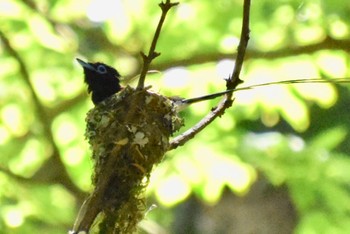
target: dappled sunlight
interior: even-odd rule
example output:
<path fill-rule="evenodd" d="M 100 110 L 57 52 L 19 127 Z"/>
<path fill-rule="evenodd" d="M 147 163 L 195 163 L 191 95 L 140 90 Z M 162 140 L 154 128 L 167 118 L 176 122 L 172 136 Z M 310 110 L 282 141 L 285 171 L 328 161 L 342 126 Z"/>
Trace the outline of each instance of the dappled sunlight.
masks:
<path fill-rule="evenodd" d="M 57 210 L 69 210 L 69 208 L 75 204 L 75 200 L 73 196 L 60 186 L 51 186 L 50 189 L 50 198 L 52 202 L 52 206 Z M 67 216 L 61 218 L 64 219 L 69 220 L 69 216 L 73 216 L 73 212 L 67 212 L 66 214 Z M 65 201 L 63 202 L 59 202 L 63 200 Z"/>
<path fill-rule="evenodd" d="M 223 38 L 220 44 L 220 50 L 223 52 L 229 53 L 235 49 L 236 48 L 237 48 L 239 42 L 239 38 L 237 37 L 232 36 L 228 36 Z M 230 66 L 231 70 L 232 70 L 232 65 L 231 68 Z M 227 76 L 227 74 L 224 75 Z M 232 74 L 232 71 L 231 72 Z"/>
<path fill-rule="evenodd" d="M 76 125 L 71 117 L 63 115 L 58 118 L 57 118 L 53 124 L 53 128 L 55 133 L 55 137 L 58 143 L 63 145 L 67 145 L 69 144 L 77 138 L 79 132 Z"/>
<path fill-rule="evenodd" d="M 296 35 L 297 40 L 298 38 L 299 43 L 304 44 L 304 45 L 315 41 L 325 36 L 325 32 L 323 28 L 319 26 L 316 26 L 310 29 L 309 27 L 300 26 L 300 27 L 297 34 Z"/>
<path fill-rule="evenodd" d="M 10 208 L 5 208 L 4 211 L 4 220 L 8 227 L 9 226 L 11 228 L 15 228 L 21 226 L 23 223 L 25 218 L 22 210 L 18 208 L 14 207 Z"/>
<path fill-rule="evenodd" d="M 181 165 L 178 169 L 178 173 L 180 177 L 186 178 L 186 181 L 190 184 L 191 184 L 192 189 L 194 187 L 200 186 L 205 180 L 205 176 L 202 172 L 202 168 L 197 167 L 197 164 L 196 159 L 195 161 L 193 157 L 181 157 L 174 159 L 176 165 Z"/>
<path fill-rule="evenodd" d="M 287 26 L 292 23 L 295 19 L 295 13 L 296 13 L 292 6 L 286 4 L 276 9 L 277 10 L 273 13 L 273 17 L 276 19 L 276 23 Z"/>
<path fill-rule="evenodd" d="M 0 145 L 7 143 L 11 138 L 10 133 L 4 126 L 0 126 Z"/>
<path fill-rule="evenodd" d="M 72 44 L 69 45 L 69 48 L 65 40 L 69 39 L 67 37 L 66 39 L 56 34 L 56 33 L 51 26 L 46 20 L 41 17 L 33 15 L 28 21 L 29 27 L 32 33 L 35 37 L 35 39 L 39 41 L 39 43 L 48 48 L 62 53 L 66 52 L 74 48 Z"/>
<path fill-rule="evenodd" d="M 236 125 L 237 124 L 235 120 L 232 116 L 228 115 L 225 115 L 218 119 L 216 123 L 218 128 L 223 129 L 221 130 L 229 132 L 234 131 L 234 129 Z"/>
<path fill-rule="evenodd" d="M 307 100 L 315 101 L 320 106 L 324 108 L 329 108 L 337 101 L 337 95 L 332 84 L 327 83 L 311 84 L 304 83 L 302 84 L 278 85 L 273 85 L 255 88 L 244 92 L 239 92 L 235 94 L 238 102 L 247 105 L 259 104 L 264 107 L 266 114 L 264 114 L 262 119 L 269 127 L 273 123 L 277 124 L 277 121 L 271 121 L 271 119 L 278 120 L 275 115 L 276 111 L 297 131 L 305 131 L 309 125 L 309 118 L 308 105 L 298 97 L 295 96 L 294 89 L 299 95 Z M 254 68 L 247 75 L 244 83 L 241 87 L 257 84 L 286 80 L 309 78 L 315 78 L 320 77 L 316 65 L 308 60 L 306 56 L 301 56 L 299 60 L 294 58 L 284 63 L 274 62 L 275 66 L 269 66 L 264 62 L 251 64 Z M 342 63 L 333 63 L 342 66 Z"/>
<path fill-rule="evenodd" d="M 175 88 L 175 89 L 179 88 L 183 89 L 184 88 L 188 88 L 190 85 L 190 80 L 191 78 L 190 73 L 186 68 L 182 67 L 176 67 L 165 71 L 164 74 L 162 81 L 163 85 L 166 87 L 171 87 L 172 89 Z"/>
<path fill-rule="evenodd" d="M 251 217 L 245 217 L 245 210 L 237 209 L 236 202 L 244 201 L 252 209 L 265 198 L 277 205 L 270 192 L 285 193 L 285 200 L 297 215 L 293 217 L 281 215 L 281 219 L 293 219 L 294 233 L 350 233 L 350 197 L 348 189 L 350 181 L 349 136 L 349 85 L 344 78 L 349 78 L 349 15 L 347 1 L 294 1 L 251 1 L 250 39 L 240 78 L 243 82 L 237 88 L 288 80 L 322 78 L 330 83 L 309 83 L 266 85 L 233 92 L 232 108 L 228 109 L 200 133 L 184 144 L 167 152 L 167 143 L 195 126 L 205 116 L 212 114 L 213 107 L 219 104 L 222 96 L 192 105 L 179 114 L 184 120 L 185 126 L 168 138 L 152 143 L 164 146 L 165 157 L 151 170 L 140 163 L 153 154 L 139 154 L 136 162 L 119 152 L 116 159 L 125 158 L 125 170 L 137 174 L 148 170 L 147 178 L 139 178 L 146 193 L 145 209 L 155 204 L 159 207 L 145 216 L 164 232 L 176 233 L 174 226 L 189 225 L 195 232 L 202 233 L 196 226 L 206 227 L 212 221 L 207 213 L 214 211 L 218 218 L 236 222 L 240 217 L 252 222 Z M 103 62 L 117 69 L 122 76 L 121 85 L 135 87 L 143 64 L 141 52 L 147 54 L 161 14 L 157 1 L 98 0 L 32 1 L 0 1 L 0 15 L 2 22 L 0 33 L 0 142 L 1 149 L 0 180 L 0 233 L 66 233 L 73 224 L 78 208 L 88 192 L 92 191 L 96 162 L 103 165 L 106 155 L 103 147 L 96 161 L 85 138 L 86 114 L 94 105 L 84 83 L 84 75 L 74 58 L 78 57 L 90 62 Z M 226 90 L 226 78 L 232 75 L 235 65 L 242 21 L 242 1 L 180 1 L 179 5 L 169 11 L 154 50 L 161 54 L 151 62 L 149 69 L 157 72 L 147 74 L 145 86 L 151 86 L 150 91 L 169 97 L 193 98 Z M 131 138 L 112 141 L 111 136 L 96 143 L 93 148 L 110 141 L 106 146 L 116 152 L 130 142 L 134 129 L 126 122 L 116 128 L 116 134 L 125 126 Z M 264 218 L 261 222 L 272 228 L 270 215 L 263 209 L 258 209 Z M 138 113 L 142 106 L 124 105 L 129 116 Z M 260 184 L 262 177 L 267 189 L 262 195 L 256 195 L 255 186 Z M 237 233 L 218 222 L 220 228 L 210 233 Z M 111 173 L 120 173 L 120 168 L 110 168 Z M 158 118 L 152 123 L 163 123 L 164 118 Z M 277 207 L 274 212 L 287 213 Z M 145 126 L 140 115 L 140 128 Z M 143 152 L 144 145 L 134 151 Z M 132 186 L 127 178 L 125 184 Z"/>
<path fill-rule="evenodd" d="M 50 79 L 47 78 L 47 71 L 39 71 L 41 72 L 36 72 L 34 76 L 35 77 L 34 81 L 35 89 L 39 91 L 38 94 L 47 102 L 52 102 L 56 100 L 58 95 L 56 89 L 50 83 Z"/>
<path fill-rule="evenodd" d="M 125 19 L 126 15 L 121 1 L 117 0 L 92 0 L 89 5 L 87 9 L 87 16 L 91 21 L 95 22 L 99 22 L 101 23 L 113 17 L 113 19 L 116 15 L 122 19 Z"/>
<path fill-rule="evenodd" d="M 322 72 L 331 77 L 339 78 L 340 77 L 345 77 L 347 76 L 348 68 L 348 63 L 346 55 L 343 51 L 339 52 L 338 51 L 333 53 L 327 52 L 321 52 L 317 53 L 316 57 L 316 61 L 318 66 L 322 71 Z"/>
<path fill-rule="evenodd" d="M 219 201 L 222 193 L 225 186 L 228 186 L 230 189 L 238 194 L 242 194 L 246 193 L 252 184 L 255 180 L 255 173 L 253 169 L 249 170 L 248 166 L 238 162 L 224 158 L 219 155 L 213 155 L 213 158 L 209 160 L 206 171 L 209 174 L 207 175 L 209 179 L 205 184 L 204 193 L 204 197 L 207 202 L 214 204 Z"/>
<path fill-rule="evenodd" d="M 276 132 L 269 132 L 267 133 L 263 133 L 257 134 L 251 133 L 248 135 L 247 136 L 246 141 L 247 145 L 249 142 L 253 142 L 254 143 L 254 147 L 256 147 L 261 150 L 267 150 L 272 147 L 279 144 L 282 139 L 282 135 L 280 133 Z"/>
<path fill-rule="evenodd" d="M 288 123 L 292 125 L 295 130 L 302 131 L 306 130 L 309 125 L 309 118 L 307 109 L 304 103 L 299 100 L 292 95 L 288 87 L 278 86 L 270 86 L 268 87 L 261 87 L 254 89 L 254 92 L 250 91 L 246 93 L 240 93 L 236 94 L 238 103 L 251 104 L 255 102 L 261 105 L 266 113 L 264 114 L 262 119 L 267 126 L 273 126 L 280 119 L 276 116 L 276 112 L 286 119 Z"/>
<path fill-rule="evenodd" d="M 184 21 L 186 22 L 191 20 L 195 20 L 196 14 L 196 8 L 194 8 L 193 4 L 188 4 L 190 3 L 182 2 L 175 10 L 177 16 L 180 21 Z"/>
<path fill-rule="evenodd" d="M 34 173 L 40 166 L 46 158 L 48 153 L 50 153 L 50 149 L 45 149 L 41 141 L 37 139 L 31 139 L 22 146 L 22 152 L 16 157 L 12 159 L 9 163 L 9 168 L 16 173 L 21 173 L 22 175 L 29 176 L 33 175 Z"/>
<path fill-rule="evenodd" d="M 252 167 L 234 158 L 228 158 L 222 153 L 214 151 L 210 145 L 199 147 L 189 148 L 189 152 L 183 152 L 186 154 L 171 159 L 172 163 L 177 166 L 176 173 L 165 165 L 160 165 L 152 174 L 149 192 L 153 191 L 162 204 L 168 206 L 173 206 L 184 200 L 190 193 L 199 194 L 207 204 L 216 204 L 220 199 L 224 188 L 227 187 L 236 193 L 241 195 L 245 194 L 256 179 L 256 173 Z"/>
<path fill-rule="evenodd" d="M 257 46 L 263 50 L 273 50 L 279 48 L 283 45 L 284 37 L 284 28 L 275 28 L 265 31 L 265 32 L 262 37 L 261 40 Z"/>
<path fill-rule="evenodd" d="M 298 91 L 298 93 L 304 97 L 305 98 L 309 100 L 315 101 L 319 106 L 325 108 L 329 108 L 335 104 L 338 98 L 337 93 L 334 87 L 330 84 L 301 84 L 299 85 L 294 85 L 293 88 Z"/>
<path fill-rule="evenodd" d="M 348 37 L 350 33 L 348 25 L 343 21 L 339 19 L 340 18 L 336 15 L 333 15 L 334 18 L 329 20 L 330 28 L 330 32 L 332 35 L 333 36 L 337 38 L 346 38 Z"/>
<path fill-rule="evenodd" d="M 290 135 L 289 141 L 289 145 L 290 149 L 291 149 L 296 152 L 298 152 L 304 149 L 305 147 L 305 141 L 301 138 L 297 136 L 292 135 L 291 137 Z"/>
<path fill-rule="evenodd" d="M 201 169 L 200 171 L 206 179 L 203 183 L 204 186 L 202 195 L 205 200 L 209 203 L 216 203 L 220 198 L 222 193 L 225 186 L 229 186 L 231 189 L 237 193 L 245 193 L 255 179 L 255 175 L 253 171 L 248 169 L 249 167 L 243 163 L 224 157 L 218 152 L 213 151 L 212 148 L 202 146 L 201 148 L 195 150 L 194 157 L 198 165 Z"/>
<path fill-rule="evenodd" d="M 78 147 L 71 147 L 66 150 L 64 154 L 64 160 L 68 165 L 72 166 L 76 166 L 83 162 L 86 155 L 86 149 L 83 147 L 78 146 L 80 147 Z"/>
<path fill-rule="evenodd" d="M 303 102 L 295 98 L 292 98 L 287 102 L 285 98 L 285 100 L 281 99 L 281 102 L 279 103 L 282 108 L 280 111 L 285 120 L 297 131 L 301 132 L 307 130 L 310 124 L 310 119 L 309 112 L 307 108 Z"/>
<path fill-rule="evenodd" d="M 221 77 L 221 79 L 226 79 L 230 77 L 232 75 L 234 66 L 235 66 L 235 61 L 231 59 L 226 59 L 219 61 L 216 66 L 217 72 L 219 77 Z"/>
<path fill-rule="evenodd" d="M 320 77 L 319 73 L 318 68 L 313 61 L 312 62 L 308 56 L 305 56 L 301 55 L 303 56 L 299 56 L 292 58 L 291 58 L 285 62 L 277 62 L 276 65 L 273 70 L 274 70 L 275 79 L 284 80 L 290 79 L 313 78 L 318 78 Z"/>
<path fill-rule="evenodd" d="M 13 18 L 20 17 L 23 11 L 21 9 L 20 5 L 13 1 L 1 1 L 0 4 L 0 15 L 5 16 L 3 17 L 8 17 Z"/>
<path fill-rule="evenodd" d="M 190 193 L 191 189 L 188 183 L 183 179 L 179 176 L 175 175 L 170 175 L 165 178 L 158 184 L 157 189 L 154 194 L 158 197 L 157 198 L 163 205 L 167 206 L 171 206 L 176 204 L 184 200 Z"/>
<path fill-rule="evenodd" d="M 1 118 L 7 130 L 11 132 L 14 136 L 20 136 L 24 134 L 27 130 L 25 126 L 21 123 L 25 120 L 24 114 L 18 106 L 13 104 L 11 104 L 6 106 L 1 109 Z"/>

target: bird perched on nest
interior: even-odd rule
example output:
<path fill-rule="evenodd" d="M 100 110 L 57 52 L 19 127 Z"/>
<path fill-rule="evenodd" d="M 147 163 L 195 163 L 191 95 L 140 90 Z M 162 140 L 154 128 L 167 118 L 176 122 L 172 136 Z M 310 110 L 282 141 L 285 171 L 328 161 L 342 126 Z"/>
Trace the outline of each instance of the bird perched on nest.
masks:
<path fill-rule="evenodd" d="M 89 232 L 92 226 L 98 226 L 100 233 L 132 233 L 136 230 L 137 224 L 143 217 L 146 209 L 146 205 L 143 193 L 147 185 L 152 168 L 162 160 L 165 153 L 169 147 L 169 137 L 183 125 L 182 119 L 178 116 L 172 100 L 159 94 L 151 92 L 146 89 L 137 90 L 128 86 L 123 88 L 119 84 L 120 75 L 113 67 L 100 63 L 86 63 L 78 58 L 78 62 L 84 67 L 85 81 L 88 86 L 88 91 L 92 93 L 92 100 L 96 106 L 87 113 L 85 135 L 92 150 L 92 158 L 94 162 L 94 168 L 93 181 L 94 189 L 81 208 L 71 233 Z"/>

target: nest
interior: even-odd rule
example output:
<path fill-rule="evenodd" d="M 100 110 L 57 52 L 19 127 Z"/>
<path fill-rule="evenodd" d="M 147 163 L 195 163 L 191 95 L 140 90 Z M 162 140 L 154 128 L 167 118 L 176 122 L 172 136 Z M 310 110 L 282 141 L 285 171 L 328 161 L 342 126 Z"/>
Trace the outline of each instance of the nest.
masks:
<path fill-rule="evenodd" d="M 132 233 L 136 231 L 137 224 L 143 217 L 146 207 L 144 197 L 144 191 L 147 185 L 152 168 L 161 161 L 169 146 L 169 137 L 183 125 L 183 121 L 177 114 L 172 101 L 161 95 L 145 90 L 137 90 L 127 87 L 120 92 L 112 96 L 96 106 L 88 112 L 86 120 L 87 124 L 86 136 L 93 152 L 94 168 L 93 182 L 95 189 L 87 201 L 82 215 L 90 218 L 82 217 L 82 225 L 89 227 L 93 221 L 101 233 Z"/>

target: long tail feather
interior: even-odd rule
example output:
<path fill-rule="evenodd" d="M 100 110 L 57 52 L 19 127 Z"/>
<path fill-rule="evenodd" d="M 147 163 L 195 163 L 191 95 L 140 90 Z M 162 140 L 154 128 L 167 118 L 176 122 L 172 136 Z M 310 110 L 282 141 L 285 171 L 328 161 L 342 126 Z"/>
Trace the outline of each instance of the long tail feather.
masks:
<path fill-rule="evenodd" d="M 241 91 L 246 90 L 254 89 L 254 88 L 273 85 L 293 84 L 310 83 L 331 83 L 335 84 L 346 83 L 350 83 L 350 78 L 327 79 L 314 78 L 310 79 L 300 79 L 288 80 L 272 82 L 253 85 L 251 86 L 244 87 L 233 89 L 231 89 L 216 93 L 188 99 L 177 100 L 178 104 L 182 104 L 187 106 L 187 105 L 198 102 L 213 99 L 219 97 L 228 93 Z"/>

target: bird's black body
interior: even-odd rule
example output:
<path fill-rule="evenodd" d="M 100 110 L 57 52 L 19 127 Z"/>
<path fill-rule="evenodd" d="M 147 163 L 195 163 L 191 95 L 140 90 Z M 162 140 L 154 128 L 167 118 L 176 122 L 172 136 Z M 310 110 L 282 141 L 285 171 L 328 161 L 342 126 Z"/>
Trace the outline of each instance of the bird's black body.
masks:
<path fill-rule="evenodd" d="M 119 78 L 121 77 L 117 70 L 105 64 L 101 63 L 88 63 L 81 60 L 77 58 L 77 60 L 84 70 L 85 78 L 85 82 L 88 86 L 88 92 L 92 94 L 92 102 L 96 105 L 107 98 L 114 94 L 118 92 L 122 89 Z"/>

